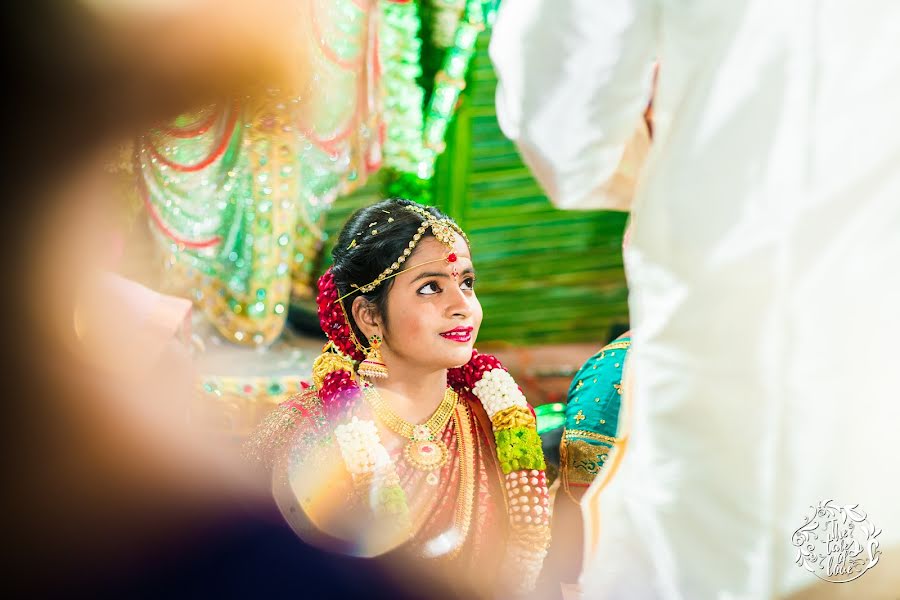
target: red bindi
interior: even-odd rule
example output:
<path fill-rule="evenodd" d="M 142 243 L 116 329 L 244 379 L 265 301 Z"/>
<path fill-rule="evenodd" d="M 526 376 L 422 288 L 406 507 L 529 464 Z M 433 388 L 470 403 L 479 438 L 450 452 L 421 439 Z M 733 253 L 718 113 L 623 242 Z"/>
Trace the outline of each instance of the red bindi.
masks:
<path fill-rule="evenodd" d="M 456 254 L 451 252 L 452 253 L 449 253 L 446 260 L 450 263 L 453 263 L 457 261 L 457 256 Z"/>

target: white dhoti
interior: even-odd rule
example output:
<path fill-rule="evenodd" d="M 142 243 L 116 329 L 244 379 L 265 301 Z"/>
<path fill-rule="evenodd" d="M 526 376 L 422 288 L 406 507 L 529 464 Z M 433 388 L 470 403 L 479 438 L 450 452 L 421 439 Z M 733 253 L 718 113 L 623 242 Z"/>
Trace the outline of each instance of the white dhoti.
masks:
<path fill-rule="evenodd" d="M 632 205 L 633 231 L 626 257 L 632 324 L 630 439 L 615 477 L 586 511 L 600 515 L 600 540 L 582 581 L 586 598 L 782 598 L 819 581 L 796 563 L 792 534 L 820 500 L 859 505 L 879 529 L 883 560 L 857 581 L 821 589 L 844 593 L 893 578 L 866 597 L 900 590 L 900 530 L 900 455 L 894 445 L 900 423 L 900 128 L 896 114 L 900 103 L 900 4 L 893 2 L 796 1 L 518 0 L 502 5 L 490 50 L 499 74 L 498 107 L 501 123 L 557 205 L 572 208 L 621 208 L 607 191 L 650 97 L 653 60 L 661 63 L 654 105 L 654 139 Z"/>

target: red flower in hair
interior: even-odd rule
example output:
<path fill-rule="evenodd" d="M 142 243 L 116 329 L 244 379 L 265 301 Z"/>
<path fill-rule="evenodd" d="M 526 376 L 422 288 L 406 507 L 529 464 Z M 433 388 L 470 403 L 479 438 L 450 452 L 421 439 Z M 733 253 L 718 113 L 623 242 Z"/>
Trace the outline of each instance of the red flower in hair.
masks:
<path fill-rule="evenodd" d="M 318 315 L 322 330 L 340 351 L 354 360 L 361 361 L 366 357 L 358 350 L 353 342 L 352 335 L 348 321 L 344 314 L 341 304 L 338 300 L 339 296 L 331 267 L 318 279 L 318 293 L 317 297 Z"/>

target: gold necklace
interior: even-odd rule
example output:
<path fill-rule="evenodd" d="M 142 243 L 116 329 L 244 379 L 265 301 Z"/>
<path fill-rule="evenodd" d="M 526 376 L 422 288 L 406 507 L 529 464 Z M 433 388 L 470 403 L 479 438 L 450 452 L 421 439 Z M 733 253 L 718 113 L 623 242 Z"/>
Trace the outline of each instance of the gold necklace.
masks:
<path fill-rule="evenodd" d="M 363 387 L 364 397 L 378 419 L 392 431 L 409 440 L 404 448 L 404 458 L 414 467 L 423 471 L 433 471 L 442 467 L 448 461 L 449 451 L 438 435 L 447 425 L 457 404 L 458 396 L 452 388 L 448 387 L 440 404 L 434 413 L 425 423 L 414 425 L 398 416 L 388 406 L 373 385 L 366 383 Z"/>

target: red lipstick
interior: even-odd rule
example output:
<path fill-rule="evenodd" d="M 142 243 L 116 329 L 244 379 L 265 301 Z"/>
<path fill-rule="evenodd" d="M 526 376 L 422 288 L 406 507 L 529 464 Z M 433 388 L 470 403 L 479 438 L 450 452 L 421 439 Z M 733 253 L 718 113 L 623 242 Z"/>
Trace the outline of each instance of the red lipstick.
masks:
<path fill-rule="evenodd" d="M 473 327 L 464 327 L 460 326 L 448 331 L 441 333 L 440 335 L 445 338 L 456 342 L 465 343 L 471 341 L 473 329 Z"/>

